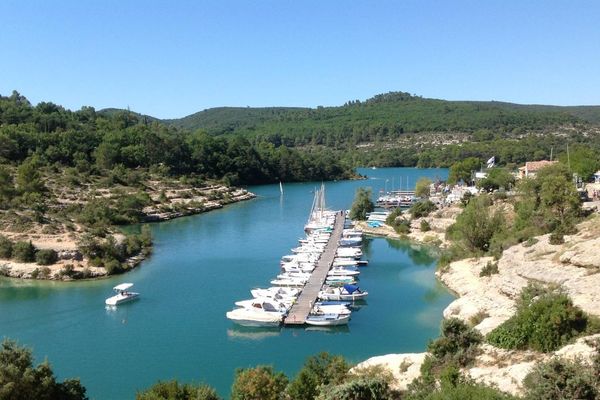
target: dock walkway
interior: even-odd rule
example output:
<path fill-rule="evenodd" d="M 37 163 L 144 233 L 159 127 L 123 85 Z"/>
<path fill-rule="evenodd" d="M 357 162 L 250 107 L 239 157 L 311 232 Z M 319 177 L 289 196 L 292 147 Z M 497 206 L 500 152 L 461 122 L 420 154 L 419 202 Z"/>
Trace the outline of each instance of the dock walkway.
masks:
<path fill-rule="evenodd" d="M 328 242 L 310 278 L 293 305 L 284 321 L 285 325 L 300 325 L 305 324 L 306 319 L 311 310 L 324 283 L 328 273 L 333 263 L 334 258 L 339 245 L 338 243 L 341 237 L 344 226 L 345 219 L 345 215 L 337 213 L 336 216 L 333 230 Z"/>

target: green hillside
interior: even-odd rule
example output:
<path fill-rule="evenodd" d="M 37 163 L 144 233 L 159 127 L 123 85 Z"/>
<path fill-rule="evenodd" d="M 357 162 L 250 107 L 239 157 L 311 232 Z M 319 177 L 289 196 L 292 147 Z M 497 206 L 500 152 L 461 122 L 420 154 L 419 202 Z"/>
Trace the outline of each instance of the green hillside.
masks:
<path fill-rule="evenodd" d="M 483 130 L 506 134 L 536 131 L 567 124 L 600 122 L 600 106 L 565 107 L 536 105 L 522 105 L 499 102 L 451 101 L 423 98 L 401 92 L 392 92 L 375 96 L 365 101 L 353 101 L 338 107 L 298 108 L 215 108 L 202 111 L 180 119 L 162 120 L 167 124 L 188 130 L 202 129 L 212 135 L 237 134 L 260 138 L 275 144 L 298 145 L 327 145 L 368 142 L 380 139 L 394 139 L 406 133 L 436 132 L 441 133 L 453 132 L 470 133 Z"/>

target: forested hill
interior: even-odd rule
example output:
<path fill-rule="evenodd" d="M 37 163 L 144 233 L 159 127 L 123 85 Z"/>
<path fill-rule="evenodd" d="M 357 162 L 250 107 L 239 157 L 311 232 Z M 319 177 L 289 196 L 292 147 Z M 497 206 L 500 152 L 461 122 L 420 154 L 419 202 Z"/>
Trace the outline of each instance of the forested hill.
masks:
<path fill-rule="evenodd" d="M 228 134 L 239 134 L 262 137 L 273 143 L 281 142 L 288 145 L 325 144 L 345 142 L 360 143 L 388 137 L 394 138 L 404 133 L 435 132 L 474 132 L 478 130 L 487 130 L 503 133 L 537 131 L 560 125 L 578 123 L 600 123 L 600 106 L 567 107 L 536 105 L 523 105 L 500 102 L 450 101 L 424 98 L 401 92 L 393 92 L 376 96 L 365 101 L 352 101 L 338 107 L 296 108 L 237 108 L 229 107 L 208 109 L 180 119 L 162 120 L 167 124 L 190 130 L 202 129 L 213 135 Z"/>

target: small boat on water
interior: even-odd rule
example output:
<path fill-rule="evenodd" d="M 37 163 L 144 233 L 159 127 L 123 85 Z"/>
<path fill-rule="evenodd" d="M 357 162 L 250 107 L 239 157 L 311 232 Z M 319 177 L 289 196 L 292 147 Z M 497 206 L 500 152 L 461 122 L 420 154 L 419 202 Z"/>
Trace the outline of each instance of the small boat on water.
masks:
<path fill-rule="evenodd" d="M 139 293 L 127 291 L 133 286 L 133 283 L 123 283 L 114 287 L 113 289 L 117 294 L 105 300 L 105 304 L 111 306 L 116 306 L 123 303 L 135 300 L 135 299 L 139 298 Z"/>
<path fill-rule="evenodd" d="M 305 321 L 307 325 L 322 326 L 329 326 L 346 325 L 350 319 L 350 314 L 338 314 L 332 313 L 328 314 L 322 313 L 324 314 L 312 314 L 307 317 Z"/>
<path fill-rule="evenodd" d="M 267 297 L 277 299 L 280 297 L 283 298 L 295 298 L 301 293 L 300 289 L 293 288 L 279 287 L 270 287 L 265 289 L 261 288 L 255 288 L 251 290 L 252 296 L 256 298 Z"/>
<path fill-rule="evenodd" d="M 325 288 L 319 292 L 318 297 L 322 300 L 331 300 L 354 301 L 367 299 L 368 291 L 361 291 L 357 285 L 346 284 L 340 287 L 331 287 Z"/>
<path fill-rule="evenodd" d="M 282 308 L 268 300 L 254 299 L 249 306 L 234 309 L 226 313 L 226 317 L 239 325 L 248 326 L 275 326 L 280 324 L 286 314 L 285 308 Z"/>

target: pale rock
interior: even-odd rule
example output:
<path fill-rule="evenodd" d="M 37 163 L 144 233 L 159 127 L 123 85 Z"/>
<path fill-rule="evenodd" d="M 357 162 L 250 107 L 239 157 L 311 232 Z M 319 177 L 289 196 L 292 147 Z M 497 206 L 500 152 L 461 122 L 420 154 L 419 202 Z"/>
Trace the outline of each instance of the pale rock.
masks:
<path fill-rule="evenodd" d="M 393 389 L 404 391 L 412 381 L 420 376 L 420 369 L 426 357 L 427 353 L 408 353 L 404 354 L 391 354 L 380 356 L 372 357 L 352 368 L 351 372 L 356 372 L 362 369 L 377 366 L 382 367 L 390 372 L 394 379 L 392 386 Z"/>

